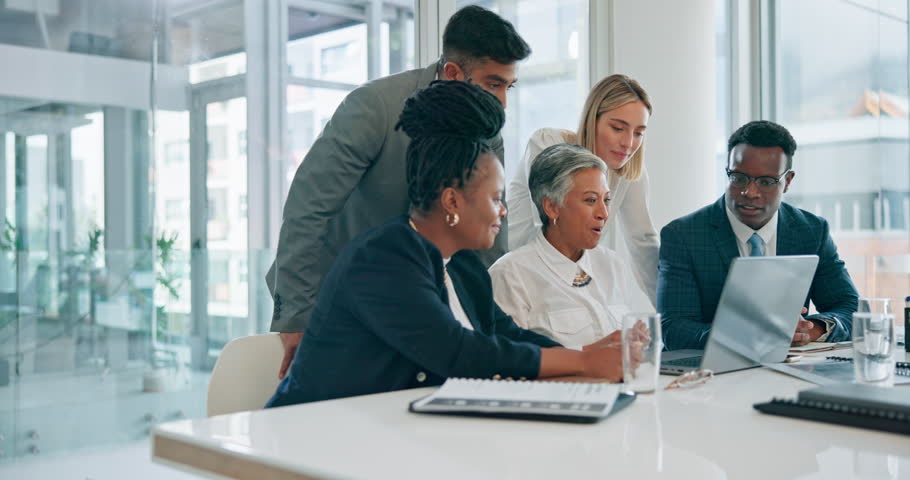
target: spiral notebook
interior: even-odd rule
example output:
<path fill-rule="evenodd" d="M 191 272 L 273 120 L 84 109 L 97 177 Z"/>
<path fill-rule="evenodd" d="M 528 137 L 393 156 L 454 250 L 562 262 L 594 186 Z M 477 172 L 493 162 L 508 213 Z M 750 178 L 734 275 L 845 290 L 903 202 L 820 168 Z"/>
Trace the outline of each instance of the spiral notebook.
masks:
<path fill-rule="evenodd" d="M 831 385 L 841 383 L 850 383 L 854 381 L 854 370 L 851 358 L 838 356 L 827 356 L 825 361 L 809 363 L 780 363 L 763 365 L 770 369 L 821 385 Z M 910 384 L 910 362 L 895 362 L 895 385 Z"/>
<path fill-rule="evenodd" d="M 910 435 L 910 389 L 897 387 L 889 388 L 856 384 L 841 384 L 818 387 L 800 392 L 796 400 L 774 399 L 770 402 L 755 404 L 754 408 L 764 413 L 877 430 Z"/>
<path fill-rule="evenodd" d="M 625 407 L 634 399 L 634 394 L 620 393 L 619 385 L 602 383 L 573 383 L 449 378 L 436 392 L 410 403 L 409 411 L 418 413 L 461 415 L 590 423 L 596 422 Z"/>

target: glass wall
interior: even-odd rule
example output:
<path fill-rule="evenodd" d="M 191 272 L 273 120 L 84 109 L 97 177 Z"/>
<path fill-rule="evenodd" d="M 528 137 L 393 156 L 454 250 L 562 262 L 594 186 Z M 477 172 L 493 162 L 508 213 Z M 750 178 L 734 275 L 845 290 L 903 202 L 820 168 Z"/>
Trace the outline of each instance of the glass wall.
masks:
<path fill-rule="evenodd" d="M 188 0 L 71 0 L 32 2 L 0 2 L 0 57 L 5 60 L 0 82 L 0 330 L 0 464 L 48 460 L 92 447 L 117 448 L 145 441 L 153 424 L 182 417 L 203 417 L 208 374 L 223 345 L 237 337 L 266 331 L 270 318 L 258 318 L 254 306 L 268 301 L 261 274 L 252 271 L 250 259 L 275 258 L 269 249 L 252 249 L 250 219 L 281 215 L 260 204 L 250 212 L 251 198 L 264 196 L 265 184 L 256 182 L 252 173 L 272 169 L 280 173 L 281 202 L 299 163 L 346 93 L 365 81 L 414 67 L 414 6 L 410 1 L 256 2 L 200 2 Z M 262 51 L 248 46 L 251 38 L 266 38 L 274 31 L 288 32 L 275 58 L 287 58 L 287 65 L 270 65 L 277 72 L 285 71 L 286 106 L 275 113 L 287 131 L 266 138 L 282 139 L 263 146 L 261 138 L 248 139 L 248 118 L 256 108 L 245 93 L 250 76 L 262 73 L 249 65 L 264 63 Z M 279 152 L 280 163 L 254 163 L 253 148 Z M 92 476 L 88 466 L 76 476 Z M 287 10 L 275 16 L 275 5 Z M 287 21 L 286 30 L 273 22 Z"/>
<path fill-rule="evenodd" d="M 184 2 L 129 1 L 7 2 L 0 9 L 0 49 L 6 69 L 0 84 L 0 153 L 3 223 L 0 340 L 0 449 L 7 462 L 57 457 L 76 448 L 142 441 L 154 422 L 203 413 L 206 372 L 190 369 L 188 316 L 189 182 L 188 66 L 243 47 L 242 14 L 215 41 L 199 19 L 219 12 L 195 10 Z"/>
<path fill-rule="evenodd" d="M 908 41 L 907 2 L 826 0 L 808 0 L 797 2 L 774 2 L 773 10 L 772 84 L 765 87 L 772 100 L 768 116 L 789 128 L 799 145 L 794 164 L 797 173 L 786 199 L 793 204 L 828 219 L 835 241 L 862 296 L 892 297 L 898 312 L 906 295 L 910 295 L 910 150 L 908 140 Z M 825 22 L 816 21 L 818 11 L 825 11 Z"/>

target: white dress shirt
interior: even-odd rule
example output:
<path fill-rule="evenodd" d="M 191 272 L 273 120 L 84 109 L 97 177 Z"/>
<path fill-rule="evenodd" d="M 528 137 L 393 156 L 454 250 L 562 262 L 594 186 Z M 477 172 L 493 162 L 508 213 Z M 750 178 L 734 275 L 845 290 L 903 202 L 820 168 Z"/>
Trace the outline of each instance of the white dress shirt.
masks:
<path fill-rule="evenodd" d="M 460 302 L 456 291 L 450 278 L 446 271 L 445 276 L 445 284 L 447 289 L 449 305 L 454 317 L 466 328 L 473 331 L 473 326 L 470 321 Z M 451 258 L 443 258 L 444 268 L 445 270 Z"/>
<path fill-rule="evenodd" d="M 776 237 L 778 222 L 778 212 L 775 212 L 771 219 L 760 229 L 755 230 L 740 221 L 729 208 L 725 208 L 728 219 L 736 238 L 740 256 L 751 256 L 752 246 L 748 243 L 751 236 L 756 233 L 764 240 L 763 251 L 763 256 L 776 256 Z"/>
<path fill-rule="evenodd" d="M 569 348 L 579 349 L 621 328 L 622 316 L 630 311 L 627 299 L 632 289 L 637 287 L 630 269 L 616 253 L 602 246 L 584 252 L 578 262 L 571 261 L 548 242 L 541 232 L 530 243 L 501 257 L 489 270 L 492 279 L 495 302 L 521 327 L 547 336 Z M 576 287 L 572 285 L 580 269 L 590 275 L 592 279 L 586 286 Z"/>
<path fill-rule="evenodd" d="M 605 226 L 600 245 L 617 252 L 628 252 L 627 262 L 635 267 L 634 274 L 638 283 L 652 305 L 655 303 L 659 253 L 659 240 L 649 212 L 648 201 L 649 180 L 647 170 L 643 168 L 641 177 L 634 182 L 618 175 L 609 175 L 610 200 L 610 219 Z M 547 147 L 566 142 L 563 129 L 543 128 L 533 133 L 528 142 L 525 153 L 514 176 L 509 183 L 506 194 L 508 210 L 508 237 L 510 250 L 515 250 L 530 242 L 541 229 L 542 223 L 531 198 L 528 183 L 531 162 Z"/>

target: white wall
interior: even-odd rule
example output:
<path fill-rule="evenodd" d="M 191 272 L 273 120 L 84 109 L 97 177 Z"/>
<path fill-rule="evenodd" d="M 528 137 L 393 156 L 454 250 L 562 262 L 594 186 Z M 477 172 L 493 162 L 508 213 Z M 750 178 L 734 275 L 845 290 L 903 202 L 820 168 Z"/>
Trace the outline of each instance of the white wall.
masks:
<path fill-rule="evenodd" d="M 614 72 L 627 74 L 639 81 L 651 96 L 654 111 L 648 127 L 645 160 L 651 181 L 650 206 L 655 225 L 659 229 L 671 220 L 689 213 L 716 200 L 715 191 L 718 172 L 715 159 L 715 36 L 713 0 L 666 1 L 662 0 L 613 0 L 609 28 L 613 29 L 612 63 Z"/>

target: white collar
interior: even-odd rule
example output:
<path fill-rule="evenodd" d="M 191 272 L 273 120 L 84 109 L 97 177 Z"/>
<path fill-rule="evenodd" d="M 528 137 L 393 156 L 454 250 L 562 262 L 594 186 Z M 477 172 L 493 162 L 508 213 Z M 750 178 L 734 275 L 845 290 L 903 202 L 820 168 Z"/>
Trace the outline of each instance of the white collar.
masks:
<path fill-rule="evenodd" d="M 756 230 L 741 222 L 726 205 L 726 198 L 725 201 L 725 211 L 729 222 L 735 235 L 741 244 L 747 244 L 750 237 L 755 233 L 759 235 L 766 245 L 770 243 L 776 234 L 778 222 L 778 211 L 776 211 L 770 220 L 760 229 Z"/>
<path fill-rule="evenodd" d="M 544 264 L 558 277 L 570 285 L 574 284 L 579 268 L 586 273 L 590 274 L 592 270 L 590 255 L 585 254 L 588 253 L 583 250 L 581 258 L 576 262 L 572 261 L 556 249 L 545 237 L 541 228 L 533 240 L 534 247 Z"/>

